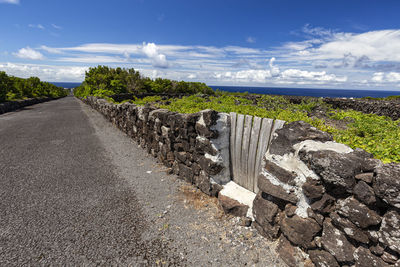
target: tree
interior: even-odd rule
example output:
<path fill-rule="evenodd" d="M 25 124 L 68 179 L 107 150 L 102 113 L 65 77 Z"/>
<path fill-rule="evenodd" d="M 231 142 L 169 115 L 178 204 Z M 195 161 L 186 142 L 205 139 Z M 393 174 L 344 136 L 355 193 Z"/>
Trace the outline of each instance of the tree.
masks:
<path fill-rule="evenodd" d="M 85 75 L 85 79 L 81 87 L 76 88 L 74 91 L 75 96 L 84 97 L 90 95 L 98 96 L 102 97 L 129 92 L 134 93 L 182 93 L 193 94 L 197 93 L 214 94 L 214 91 L 203 83 L 193 83 L 181 81 L 179 82 L 161 78 L 157 78 L 153 80 L 147 77 L 142 76 L 139 72 L 133 69 L 113 68 L 98 65 L 100 66 L 89 68 Z"/>
<path fill-rule="evenodd" d="M 7 75 L 6 73 L 1 71 L 0 74 L 0 102 L 2 102 L 6 101 L 7 94 L 10 88 L 12 83 L 10 79 Z"/>

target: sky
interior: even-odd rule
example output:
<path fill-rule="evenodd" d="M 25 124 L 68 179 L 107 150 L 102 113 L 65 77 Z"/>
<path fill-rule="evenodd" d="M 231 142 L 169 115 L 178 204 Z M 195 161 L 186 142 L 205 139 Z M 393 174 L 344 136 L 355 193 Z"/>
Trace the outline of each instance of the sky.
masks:
<path fill-rule="evenodd" d="M 317 0 L 266 0 L 262 1 L 214 0 L 191 1 L 185 0 L 68 0 L 0 0 L 0 70 L 19 77 L 36 76 L 46 81 L 59 82 L 82 82 L 87 68 L 102 65 L 116 67 L 133 68 L 152 78 L 160 77 L 178 80 L 205 82 L 209 85 L 364 89 L 400 90 L 400 0 Z"/>

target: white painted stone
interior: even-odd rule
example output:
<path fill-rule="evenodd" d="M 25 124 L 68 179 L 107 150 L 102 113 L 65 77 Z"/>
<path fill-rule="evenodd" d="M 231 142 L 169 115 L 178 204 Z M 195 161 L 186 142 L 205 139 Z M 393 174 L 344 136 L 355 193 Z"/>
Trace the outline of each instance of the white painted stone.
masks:
<path fill-rule="evenodd" d="M 198 119 L 196 123 L 197 123 L 203 126 L 206 126 L 203 116 L 203 114 L 202 114 L 199 119 Z"/>
<path fill-rule="evenodd" d="M 349 153 L 353 152 L 353 149 L 343 144 L 334 142 L 332 141 L 323 142 L 311 140 L 306 140 L 304 141 L 296 144 L 292 147 L 297 151 L 303 151 L 307 152 L 314 151 L 326 150 L 333 151 L 339 153 Z"/>
<path fill-rule="evenodd" d="M 253 207 L 253 202 L 256 196 L 256 194 L 244 188 L 232 181 L 229 182 L 223 186 L 223 189 L 218 193 L 235 200 L 242 204 L 243 204 L 249 207 L 248 211 L 246 216 L 254 220 L 253 215 L 252 209 Z"/>
<path fill-rule="evenodd" d="M 317 180 L 320 178 L 313 171 L 309 169 L 305 163 L 301 161 L 298 155 L 300 151 L 304 151 L 308 152 L 313 151 L 327 150 L 334 151 L 338 153 L 349 153 L 353 151 L 351 148 L 343 144 L 329 141 L 324 143 L 322 142 L 311 140 L 307 140 L 293 145 L 294 153 L 289 153 L 282 156 L 273 154 L 266 153 L 264 158 L 270 161 L 289 172 L 296 174 L 295 182 L 295 186 L 288 185 L 282 182 L 277 178 L 270 174 L 265 169 L 261 170 L 265 177 L 274 185 L 280 186 L 288 192 L 291 191 L 297 196 L 299 200 L 297 204 L 296 214 L 304 219 L 308 217 L 307 209 L 310 208 L 309 201 L 302 191 L 302 185 L 306 182 L 306 178 L 310 177 Z"/>
<path fill-rule="evenodd" d="M 229 144 L 230 138 L 230 116 L 226 113 L 218 113 L 218 118 L 215 125 L 211 126 L 211 130 L 214 130 L 218 132 L 218 137 L 214 139 L 210 139 L 211 144 L 214 149 L 219 152 L 214 156 L 205 152 L 205 157 L 223 166 L 224 167 L 222 171 L 216 175 L 212 175 L 211 177 L 213 181 L 221 185 L 228 183 L 231 179 L 230 170 L 229 152 L 230 148 Z M 203 115 L 201 115 L 197 122 L 195 122 L 205 126 Z M 201 136 L 197 136 L 196 139 L 201 140 L 206 140 L 206 138 Z"/>

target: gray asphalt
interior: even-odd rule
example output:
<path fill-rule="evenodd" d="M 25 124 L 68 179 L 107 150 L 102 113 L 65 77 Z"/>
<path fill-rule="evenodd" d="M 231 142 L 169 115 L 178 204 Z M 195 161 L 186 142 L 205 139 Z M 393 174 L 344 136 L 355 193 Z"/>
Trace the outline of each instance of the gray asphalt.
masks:
<path fill-rule="evenodd" d="M 148 225 L 132 186 L 115 174 L 115 167 L 111 162 L 94 129 L 78 101 L 72 97 L 62 99 L 28 107 L 16 112 L 0 115 L 0 266 L 73 265 L 121 265 L 138 266 L 166 262 L 172 265 L 185 265 L 181 258 L 162 241 L 159 236 L 143 237 Z"/>
<path fill-rule="evenodd" d="M 238 224 L 238 218 L 224 215 L 215 198 L 207 196 L 191 185 L 179 179 L 174 175 L 167 175 L 166 168 L 138 146 L 136 142 L 116 128 L 99 113 L 73 97 L 62 99 L 28 107 L 22 110 L 0 115 L 0 266 L 152 266 L 156 265 L 201 266 L 286 266 L 275 252 L 276 244 L 261 237 L 253 227 L 243 227 Z"/>

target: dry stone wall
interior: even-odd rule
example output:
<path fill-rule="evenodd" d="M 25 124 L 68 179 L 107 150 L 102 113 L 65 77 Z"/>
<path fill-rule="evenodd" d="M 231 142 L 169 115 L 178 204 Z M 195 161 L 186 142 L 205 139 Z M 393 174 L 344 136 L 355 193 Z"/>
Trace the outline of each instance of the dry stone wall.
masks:
<path fill-rule="evenodd" d="M 171 171 L 183 179 L 195 185 L 207 194 L 220 197 L 220 202 L 225 211 L 240 216 L 252 217 L 254 225 L 261 234 L 271 239 L 279 239 L 278 251 L 289 266 L 400 266 L 400 164 L 383 164 L 364 151 L 334 142 L 332 136 L 303 122 L 288 123 L 283 128 L 276 131 L 263 160 L 263 167 L 258 179 L 258 187 L 259 191 L 251 205 L 235 200 L 234 194 L 249 195 L 253 194 L 232 184 L 229 161 L 229 151 L 230 119 L 228 114 L 207 110 L 192 114 L 181 114 L 148 106 L 143 107 L 128 103 L 120 104 L 112 104 L 103 99 L 90 97 L 82 100 L 97 110 L 155 157 L 169 167 Z M 224 185 L 224 190 L 233 193 L 224 195 L 221 190 Z"/>
<path fill-rule="evenodd" d="M 3 103 L 0 103 L 0 114 L 17 110 L 22 108 L 28 106 L 45 102 L 50 101 L 56 99 L 54 98 L 45 97 L 43 98 L 34 98 L 22 100 L 11 101 Z"/>
<path fill-rule="evenodd" d="M 178 94 L 158 93 L 139 93 L 135 94 L 131 93 L 122 93 L 124 94 L 119 94 L 111 95 L 110 97 L 116 102 L 121 102 L 125 100 L 131 100 L 135 97 L 139 99 L 140 99 L 151 96 L 159 96 L 164 100 L 172 98 L 181 98 L 185 96 L 189 96 L 189 94 Z"/>
<path fill-rule="evenodd" d="M 130 103 L 114 104 L 102 99 L 89 97 L 82 100 L 101 113 L 109 120 L 129 136 L 135 140 L 152 155 L 156 157 L 174 173 L 183 179 L 195 185 L 205 193 L 209 195 L 217 196 L 223 185 L 230 181 L 229 154 L 229 114 L 208 110 L 192 114 L 180 114 L 163 109 L 159 109 L 149 106 L 139 106 Z"/>
<path fill-rule="evenodd" d="M 346 98 L 323 98 L 323 101 L 327 103 L 332 105 L 333 108 L 346 109 L 351 109 L 363 112 L 364 113 L 371 113 L 376 114 L 380 116 L 386 116 L 396 120 L 400 119 L 400 102 L 398 101 L 371 100 L 356 99 Z"/>
<path fill-rule="evenodd" d="M 383 164 L 363 150 L 354 150 L 342 144 L 335 143 L 330 135 L 302 122 L 287 123 L 282 129 L 276 131 L 269 149 L 265 155 L 262 172 L 258 177 L 259 192 L 253 203 L 254 223 L 258 230 L 265 236 L 272 239 L 279 238 L 279 251 L 283 259 L 291 266 L 299 266 L 299 261 L 292 255 L 308 258 L 316 266 L 400 266 L 400 166 L 396 164 Z"/>

